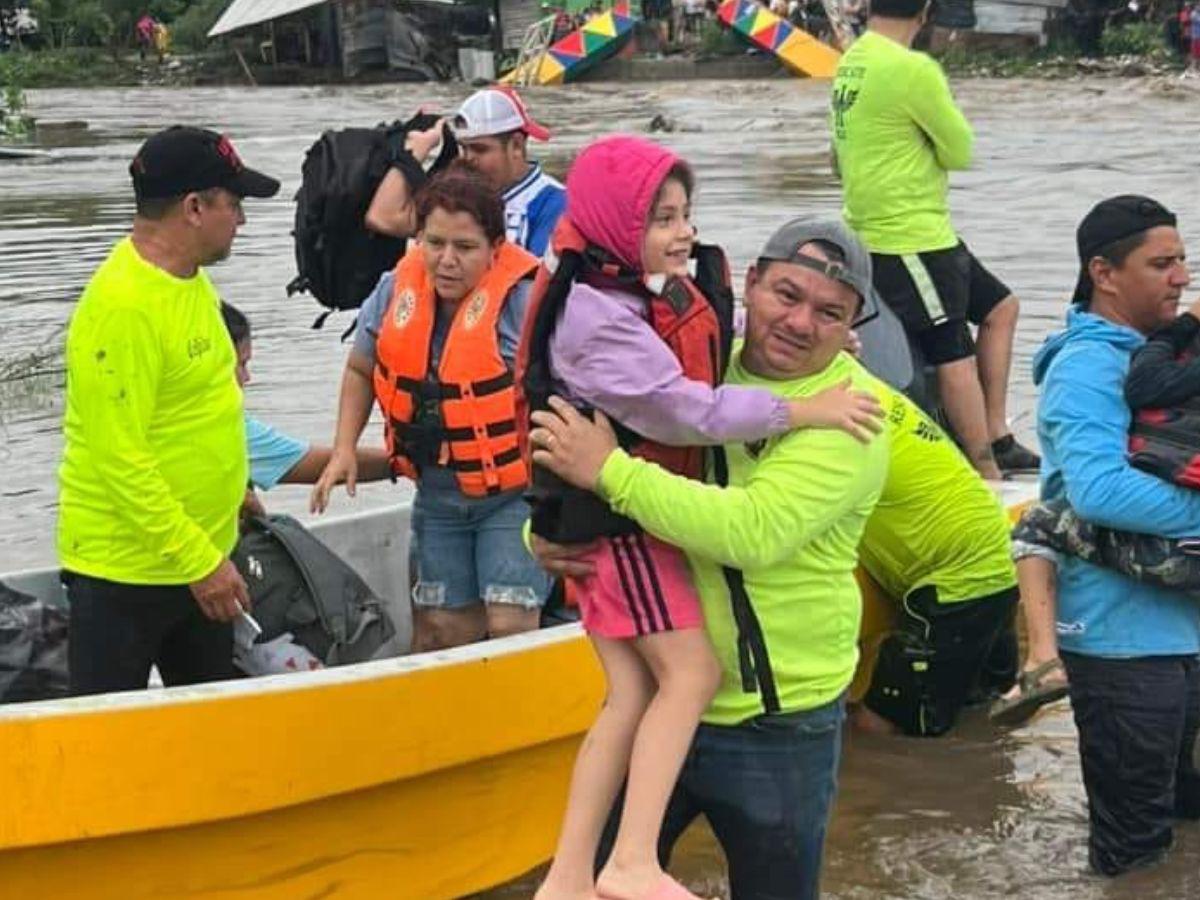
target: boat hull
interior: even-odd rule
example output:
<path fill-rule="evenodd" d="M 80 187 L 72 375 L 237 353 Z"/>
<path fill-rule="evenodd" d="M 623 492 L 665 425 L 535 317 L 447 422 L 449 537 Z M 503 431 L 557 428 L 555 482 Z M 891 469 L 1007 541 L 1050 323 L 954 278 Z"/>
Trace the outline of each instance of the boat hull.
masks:
<path fill-rule="evenodd" d="M 262 679 L 269 685 L 223 685 L 108 697 L 101 710 L 78 701 L 14 706 L 0 725 L 5 801 L 0 822 L 0 896 L 113 898 L 202 896 L 247 898 L 350 897 L 453 898 L 509 880 L 550 857 L 579 739 L 594 718 L 602 696 L 602 677 L 589 646 L 576 626 L 566 626 L 528 638 L 492 642 L 485 652 L 447 653 L 429 664 L 392 660 L 307 675 Z M 37 709 L 51 706 L 70 708 L 54 716 Z"/>
<path fill-rule="evenodd" d="M 333 897 L 449 899 L 501 884 L 545 862 L 552 852 L 576 751 L 603 700 L 603 674 L 579 626 L 568 625 L 442 652 L 384 660 L 335 669 L 216 684 L 0 707 L 0 899 L 38 897 L 92 900 L 195 897 L 255 900 Z M 405 593 L 407 507 L 320 526 L 321 536 L 353 560 L 370 583 L 389 586 L 392 600 Z M 13 586 L 49 595 L 60 589 L 51 572 L 5 578 Z M 887 622 L 891 606 L 872 583 L 863 582 L 868 621 Z M 1032 488 L 1008 488 L 1007 503 L 1029 498 Z M 861 675 L 869 675 L 869 651 Z"/>

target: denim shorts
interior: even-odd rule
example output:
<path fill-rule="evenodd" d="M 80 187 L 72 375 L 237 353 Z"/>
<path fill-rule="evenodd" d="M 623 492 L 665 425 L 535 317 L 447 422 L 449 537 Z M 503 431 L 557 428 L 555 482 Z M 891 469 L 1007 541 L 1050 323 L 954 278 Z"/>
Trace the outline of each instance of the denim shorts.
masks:
<path fill-rule="evenodd" d="M 550 591 L 552 579 L 532 558 L 523 542 L 523 528 L 530 511 L 519 490 L 485 498 L 468 498 L 454 487 L 438 483 L 428 484 L 424 476 L 414 500 L 412 530 L 416 547 L 417 581 L 413 589 L 413 605 L 426 608 L 459 609 L 479 602 L 511 604 L 531 610 L 541 609 Z"/>

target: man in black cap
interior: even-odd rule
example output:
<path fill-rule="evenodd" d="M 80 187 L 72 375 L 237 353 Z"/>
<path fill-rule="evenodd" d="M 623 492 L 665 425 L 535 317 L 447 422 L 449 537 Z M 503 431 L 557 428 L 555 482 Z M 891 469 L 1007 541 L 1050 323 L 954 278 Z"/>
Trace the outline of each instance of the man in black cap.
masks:
<path fill-rule="evenodd" d="M 1200 817 L 1200 779 L 1187 754 L 1200 723 L 1200 604 L 1183 592 L 1154 586 L 1070 556 L 1059 560 L 1057 630 L 1060 654 L 1068 676 L 1090 816 L 1089 858 L 1093 869 L 1110 876 L 1156 861 L 1171 844 L 1174 817 Z M 1131 358 L 1152 332 L 1172 322 L 1189 276 L 1174 215 L 1150 198 L 1126 195 L 1106 199 L 1087 214 L 1076 233 L 1081 269 L 1065 330 L 1050 337 L 1034 359 L 1034 376 L 1041 389 L 1037 426 L 1043 454 L 1042 500 L 1066 499 L 1082 519 L 1107 528 L 1177 538 L 1200 535 L 1200 496 L 1133 467 L 1126 452 L 1131 418 L 1124 391 Z M 1052 623 L 1029 620 L 1031 642 Z"/>
<path fill-rule="evenodd" d="M 236 354 L 220 315 L 219 298 L 202 267 L 228 257 L 239 225 L 243 224 L 242 198 L 274 196 L 280 182 L 244 166 L 228 139 L 210 130 L 177 126 L 149 137 L 129 166 L 137 205 L 131 234 L 118 243 L 90 280 L 73 314 L 66 345 L 67 385 L 63 428 L 66 448 L 60 470 L 58 550 L 71 607 L 70 674 L 73 693 L 84 694 L 136 689 L 145 686 L 153 664 L 169 686 L 232 677 L 232 620 L 249 607 L 247 588 L 228 557 L 237 539 L 237 517 L 247 484 L 247 458 L 240 391 L 235 376 Z"/>

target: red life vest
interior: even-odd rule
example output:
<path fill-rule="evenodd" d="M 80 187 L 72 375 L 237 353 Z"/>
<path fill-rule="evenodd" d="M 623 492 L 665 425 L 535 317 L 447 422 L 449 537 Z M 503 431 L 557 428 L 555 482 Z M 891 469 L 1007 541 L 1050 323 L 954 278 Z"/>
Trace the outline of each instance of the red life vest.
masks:
<path fill-rule="evenodd" d="M 1131 465 L 1165 480 L 1192 489 L 1200 489 L 1200 400 L 1169 409 L 1143 409 L 1135 413 L 1128 444 Z"/>
<path fill-rule="evenodd" d="M 430 349 L 438 301 L 427 275 L 421 247 L 413 246 L 396 264 L 392 296 L 377 338 L 374 390 L 385 419 L 385 437 L 395 473 L 415 480 L 424 465 L 446 465 L 455 471 L 460 490 L 467 496 L 477 497 L 522 488 L 528 483 L 528 471 L 517 443 L 515 412 L 516 396 L 513 374 L 500 353 L 497 324 L 511 289 L 537 267 L 537 259 L 512 243 L 503 242 L 497 250 L 493 264 L 456 310 L 435 374 L 429 371 Z"/>
<path fill-rule="evenodd" d="M 1192 489 L 1200 489 L 1200 396 L 1194 396 L 1174 407 L 1159 409 L 1146 408 L 1134 411 L 1128 444 L 1131 465 L 1167 481 Z M 1175 357 L 1177 362 L 1188 363 L 1200 355 L 1200 337 L 1192 339 Z"/>
<path fill-rule="evenodd" d="M 697 278 L 670 278 L 659 293 L 652 292 L 640 277 L 617 264 L 606 252 L 588 243 L 564 214 L 555 229 L 548 252 L 536 275 L 517 360 L 517 418 L 521 449 L 527 464 L 531 464 L 528 436 L 530 412 L 545 408 L 554 388 L 551 374 L 550 341 L 573 282 L 582 281 L 600 288 L 617 289 L 643 298 L 646 320 L 679 361 L 685 377 L 714 386 L 722 379 L 732 339 L 732 293 L 728 266 L 722 251 L 715 246 L 697 245 L 693 254 L 697 262 Z M 615 514 L 591 494 L 570 489 L 540 467 L 534 467 L 534 532 L 546 537 L 569 540 L 637 530 L 630 520 Z M 614 422 L 621 446 L 632 454 L 655 462 L 673 472 L 697 479 L 703 476 L 703 447 L 671 447 L 653 442 Z M 539 503 L 545 510 L 554 509 L 554 524 L 540 527 Z M 574 512 L 563 509 L 563 497 L 572 495 Z M 579 511 L 585 504 L 591 512 Z"/>

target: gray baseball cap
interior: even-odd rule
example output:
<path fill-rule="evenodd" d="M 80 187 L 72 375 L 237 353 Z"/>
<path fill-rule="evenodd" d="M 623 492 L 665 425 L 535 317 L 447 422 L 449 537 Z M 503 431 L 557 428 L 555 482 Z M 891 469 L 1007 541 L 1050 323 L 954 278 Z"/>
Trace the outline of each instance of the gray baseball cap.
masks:
<path fill-rule="evenodd" d="M 759 255 L 758 260 L 780 261 L 804 266 L 851 287 L 864 302 L 871 296 L 872 272 L 870 255 L 855 233 L 839 220 L 800 217 L 791 220 L 778 229 L 767 241 Z M 826 261 L 800 251 L 801 247 L 816 241 L 826 242 L 840 249 L 846 262 Z"/>

